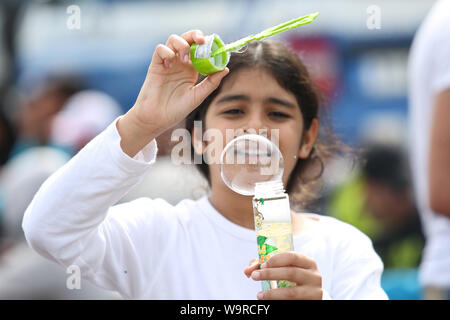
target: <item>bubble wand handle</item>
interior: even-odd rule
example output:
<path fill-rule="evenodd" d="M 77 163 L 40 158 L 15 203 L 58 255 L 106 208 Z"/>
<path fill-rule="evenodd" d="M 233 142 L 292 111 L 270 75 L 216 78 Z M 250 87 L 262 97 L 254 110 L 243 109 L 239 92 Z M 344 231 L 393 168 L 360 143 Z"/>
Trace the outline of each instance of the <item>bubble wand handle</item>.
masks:
<path fill-rule="evenodd" d="M 293 19 L 270 28 L 266 29 L 259 33 L 255 35 L 251 35 L 230 43 L 213 51 L 210 56 L 213 57 L 217 55 L 222 53 L 236 50 L 251 41 L 258 40 L 269 37 L 287 30 L 293 29 L 298 27 L 304 25 L 311 23 L 319 15 L 319 11 L 315 13 L 310 14 L 297 18 Z"/>

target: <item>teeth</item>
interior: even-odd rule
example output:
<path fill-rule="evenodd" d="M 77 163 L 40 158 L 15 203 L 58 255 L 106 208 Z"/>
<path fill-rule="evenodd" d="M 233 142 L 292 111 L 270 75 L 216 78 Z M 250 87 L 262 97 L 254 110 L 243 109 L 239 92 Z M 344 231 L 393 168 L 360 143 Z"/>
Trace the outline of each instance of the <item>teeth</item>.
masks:
<path fill-rule="evenodd" d="M 266 152 L 266 154 L 260 152 L 254 151 L 249 152 L 247 151 L 236 150 L 235 153 L 236 154 L 240 155 L 255 156 L 266 156 L 270 157 L 271 156 L 271 152 L 269 151 Z"/>

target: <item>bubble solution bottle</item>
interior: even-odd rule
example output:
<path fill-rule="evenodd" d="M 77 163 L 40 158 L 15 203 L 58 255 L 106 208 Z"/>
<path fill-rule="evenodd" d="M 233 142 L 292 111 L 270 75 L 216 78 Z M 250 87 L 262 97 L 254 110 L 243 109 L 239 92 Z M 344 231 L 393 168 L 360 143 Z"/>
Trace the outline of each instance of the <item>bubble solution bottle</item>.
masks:
<path fill-rule="evenodd" d="M 284 192 L 283 182 L 280 180 L 255 183 L 255 193 L 252 201 L 253 207 L 257 240 L 259 260 L 260 266 L 271 257 L 279 253 L 289 251 L 294 251 L 294 247 L 291 218 L 289 200 L 288 194 Z M 297 284 L 284 280 L 270 281 L 262 280 L 262 290 L 292 286 Z"/>
<path fill-rule="evenodd" d="M 287 251 L 294 251 L 289 198 L 285 192 L 282 180 L 284 169 L 284 161 L 283 156 L 276 144 L 261 135 L 251 134 L 244 134 L 230 141 L 225 147 L 221 155 L 221 175 L 224 182 L 230 189 L 242 195 L 253 196 L 252 202 L 254 214 L 259 259 L 260 265 L 276 254 Z M 285 280 L 267 281 L 262 280 L 262 290 L 291 286 L 295 286 L 296 284 Z"/>

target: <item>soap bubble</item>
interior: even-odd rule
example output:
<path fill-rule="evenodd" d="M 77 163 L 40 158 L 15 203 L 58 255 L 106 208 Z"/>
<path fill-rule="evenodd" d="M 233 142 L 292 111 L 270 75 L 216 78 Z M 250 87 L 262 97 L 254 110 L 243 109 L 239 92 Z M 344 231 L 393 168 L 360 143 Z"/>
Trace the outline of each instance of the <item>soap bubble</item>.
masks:
<path fill-rule="evenodd" d="M 220 160 L 221 168 L 221 176 L 225 184 L 234 191 L 240 194 L 248 196 L 254 195 L 254 190 L 256 182 L 263 182 L 281 180 L 284 169 L 284 162 L 283 157 L 278 147 L 268 139 L 260 135 L 254 134 L 244 134 L 230 141 L 225 147 L 221 154 Z"/>

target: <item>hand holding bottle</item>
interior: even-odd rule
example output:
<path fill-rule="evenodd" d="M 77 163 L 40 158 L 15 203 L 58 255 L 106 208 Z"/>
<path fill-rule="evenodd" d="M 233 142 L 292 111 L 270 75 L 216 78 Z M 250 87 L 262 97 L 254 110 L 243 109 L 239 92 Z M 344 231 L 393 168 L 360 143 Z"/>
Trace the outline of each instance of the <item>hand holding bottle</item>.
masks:
<path fill-rule="evenodd" d="M 249 264 L 244 270 L 246 276 L 258 281 L 263 280 L 287 280 L 296 283 L 296 286 L 290 287 L 279 288 L 262 291 L 258 293 L 258 299 L 271 300 L 276 300 L 280 299 L 285 300 L 292 299 L 296 300 L 311 299 L 321 300 L 323 295 L 321 274 L 318 271 L 315 261 L 307 257 L 296 252 L 284 252 L 274 255 L 259 268 L 259 263 L 257 258 L 252 259 Z"/>

